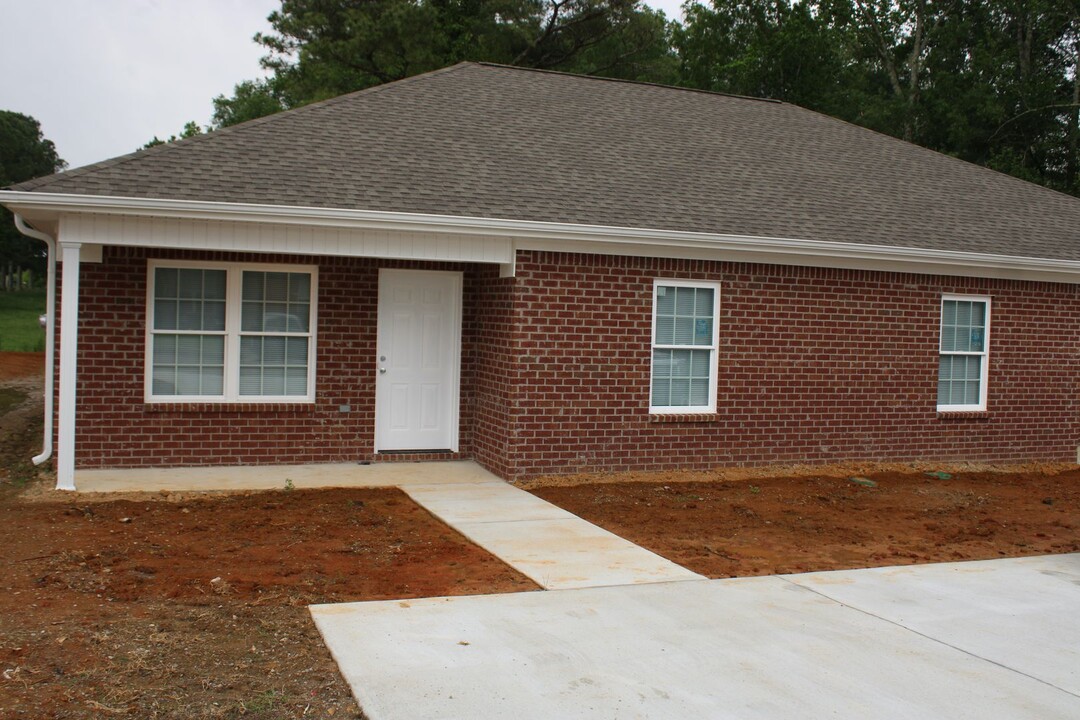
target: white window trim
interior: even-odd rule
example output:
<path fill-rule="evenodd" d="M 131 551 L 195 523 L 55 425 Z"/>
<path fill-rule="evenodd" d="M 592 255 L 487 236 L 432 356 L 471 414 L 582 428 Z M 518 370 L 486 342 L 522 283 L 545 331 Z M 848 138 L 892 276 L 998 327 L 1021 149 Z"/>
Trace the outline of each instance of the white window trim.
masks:
<path fill-rule="evenodd" d="M 650 340 L 650 372 L 648 389 L 650 406 L 649 410 L 650 414 L 712 414 L 716 413 L 718 385 L 717 380 L 718 372 L 719 307 L 721 286 L 719 282 L 682 280 L 680 279 L 655 278 L 652 292 L 652 318 Z M 657 290 L 660 286 L 714 289 L 712 336 L 710 345 L 676 345 L 656 344 L 657 298 Z M 709 402 L 708 406 L 653 406 L 651 402 L 654 363 L 653 352 L 657 349 L 677 349 L 710 350 Z"/>
<path fill-rule="evenodd" d="M 189 403 L 210 404 L 247 404 L 266 403 L 312 404 L 315 400 L 317 314 L 318 298 L 318 266 L 307 265 L 150 259 L 147 268 L 144 384 L 144 399 L 146 403 L 165 404 Z M 156 268 L 226 270 L 226 288 L 225 361 L 224 394 L 219 396 L 195 395 L 154 395 L 152 391 L 153 368 L 154 302 L 154 278 Z M 275 335 L 308 337 L 308 362 L 307 395 L 267 396 L 239 395 L 239 358 L 242 299 L 242 275 L 243 271 L 305 273 L 311 277 L 310 318 L 309 333 L 268 333 Z"/>
<path fill-rule="evenodd" d="M 989 381 L 989 353 L 991 333 L 991 297 L 983 295 L 949 294 L 943 294 L 938 309 L 938 359 L 944 355 L 961 356 L 981 356 L 980 383 L 980 398 L 978 404 L 937 404 L 937 411 L 945 413 L 954 412 L 981 412 L 987 410 L 987 392 Z M 983 351 L 945 351 L 941 349 L 943 307 L 946 301 L 977 302 L 985 302 L 984 333 Z"/>

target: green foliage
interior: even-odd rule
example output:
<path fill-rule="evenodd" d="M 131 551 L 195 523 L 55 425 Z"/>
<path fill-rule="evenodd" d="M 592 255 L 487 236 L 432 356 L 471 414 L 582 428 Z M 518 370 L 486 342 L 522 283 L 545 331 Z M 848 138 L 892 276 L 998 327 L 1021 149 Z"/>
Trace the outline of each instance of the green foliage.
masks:
<path fill-rule="evenodd" d="M 674 82 L 676 66 L 670 43 L 670 27 L 663 15 L 634 0 L 282 0 L 281 9 L 268 16 L 274 31 L 254 38 L 270 51 L 262 63 L 272 74 L 268 79 L 238 83 L 232 96 L 215 98 L 214 126 L 224 127 L 275 112 L 448 66 L 467 59 L 630 79 Z"/>
<path fill-rule="evenodd" d="M 156 135 L 139 149 L 143 150 L 179 140 L 197 136 L 202 134 L 206 131 L 194 121 L 188 121 L 184 126 L 179 136 L 175 135 L 171 135 L 167 140 L 161 140 Z"/>
<path fill-rule="evenodd" d="M 38 352 L 44 350 L 44 332 L 39 323 L 39 315 L 45 312 L 46 298 L 44 289 L 37 289 L 19 292 L 0 293 L 0 351 L 21 352 Z"/>
<path fill-rule="evenodd" d="M 1080 195 L 1077 106 L 1080 102 L 1080 78 L 1076 72 L 1080 45 L 1080 6 L 1073 0 L 800 0 L 715 0 L 710 6 L 694 2 L 686 6 L 686 22 L 673 33 L 681 82 L 692 87 L 785 100 L 1039 183 Z"/>
<path fill-rule="evenodd" d="M 10 111 L 0 111 L 0 188 L 56 172 L 66 167 L 66 163 L 58 156 L 54 143 L 44 137 L 38 121 L 30 116 Z M 0 208 L 0 270 L 6 272 L 9 263 L 16 267 L 27 268 L 40 277 L 45 272 L 45 248 L 42 242 L 25 237 L 15 228 L 12 213 L 5 208 Z"/>

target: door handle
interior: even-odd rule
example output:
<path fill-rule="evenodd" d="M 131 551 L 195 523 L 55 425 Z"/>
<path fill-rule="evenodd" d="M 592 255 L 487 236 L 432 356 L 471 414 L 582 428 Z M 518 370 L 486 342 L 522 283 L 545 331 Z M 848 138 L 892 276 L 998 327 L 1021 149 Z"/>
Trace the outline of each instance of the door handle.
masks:
<path fill-rule="evenodd" d="M 381 374 L 385 374 L 386 372 L 386 368 L 382 367 L 379 368 L 379 373 Z"/>

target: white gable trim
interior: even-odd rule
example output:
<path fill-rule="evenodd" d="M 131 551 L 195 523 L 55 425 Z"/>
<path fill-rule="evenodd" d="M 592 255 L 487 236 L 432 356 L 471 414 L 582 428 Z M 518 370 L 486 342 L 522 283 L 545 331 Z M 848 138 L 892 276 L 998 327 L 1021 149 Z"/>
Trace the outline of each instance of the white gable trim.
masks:
<path fill-rule="evenodd" d="M 0 202 L 31 220 L 53 221 L 72 214 L 84 216 L 123 216 L 134 220 L 154 218 L 153 229 L 183 220 L 213 221 L 238 227 L 253 222 L 273 229 L 269 248 L 264 233 L 239 232 L 224 246 L 216 233 L 193 239 L 183 247 L 261 252 L 366 255 L 423 259 L 455 259 L 512 264 L 513 248 L 663 257 L 679 257 L 844 268 L 1076 283 L 1080 284 L 1080 261 L 832 242 L 514 220 L 324 208 L 0 191 Z M 410 237 L 449 244 L 467 238 L 487 248 L 488 255 L 481 257 L 430 257 L 427 253 L 402 255 L 397 240 Z M 97 236 L 96 240 L 80 237 L 80 241 L 164 247 L 181 247 L 163 242 L 152 230 L 148 235 L 140 232 L 129 239 Z M 306 242 L 320 230 L 358 230 L 334 252 L 326 243 Z M 392 249 L 383 254 L 375 252 L 368 241 L 390 232 L 381 242 Z"/>

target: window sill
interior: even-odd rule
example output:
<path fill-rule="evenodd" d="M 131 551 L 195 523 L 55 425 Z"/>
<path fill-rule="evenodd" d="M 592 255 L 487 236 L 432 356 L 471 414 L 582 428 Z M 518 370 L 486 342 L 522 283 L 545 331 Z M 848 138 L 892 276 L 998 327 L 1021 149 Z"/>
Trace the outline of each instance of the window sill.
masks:
<path fill-rule="evenodd" d="M 710 423 L 719 422 L 723 417 L 717 413 L 677 413 L 667 414 L 651 413 L 649 416 L 649 423 Z"/>
<path fill-rule="evenodd" d="M 166 402 L 143 403 L 143 411 L 149 413 L 281 413 L 285 412 L 296 413 L 310 413 L 315 411 L 315 403 L 310 401 L 294 403 L 278 402 L 256 403 L 251 402 L 223 403 L 178 402 L 174 403 Z"/>
<path fill-rule="evenodd" d="M 987 410 L 967 411 L 957 411 L 937 410 L 937 416 L 938 420 L 955 420 L 959 421 L 968 420 L 986 420 L 991 417 L 991 413 Z"/>

